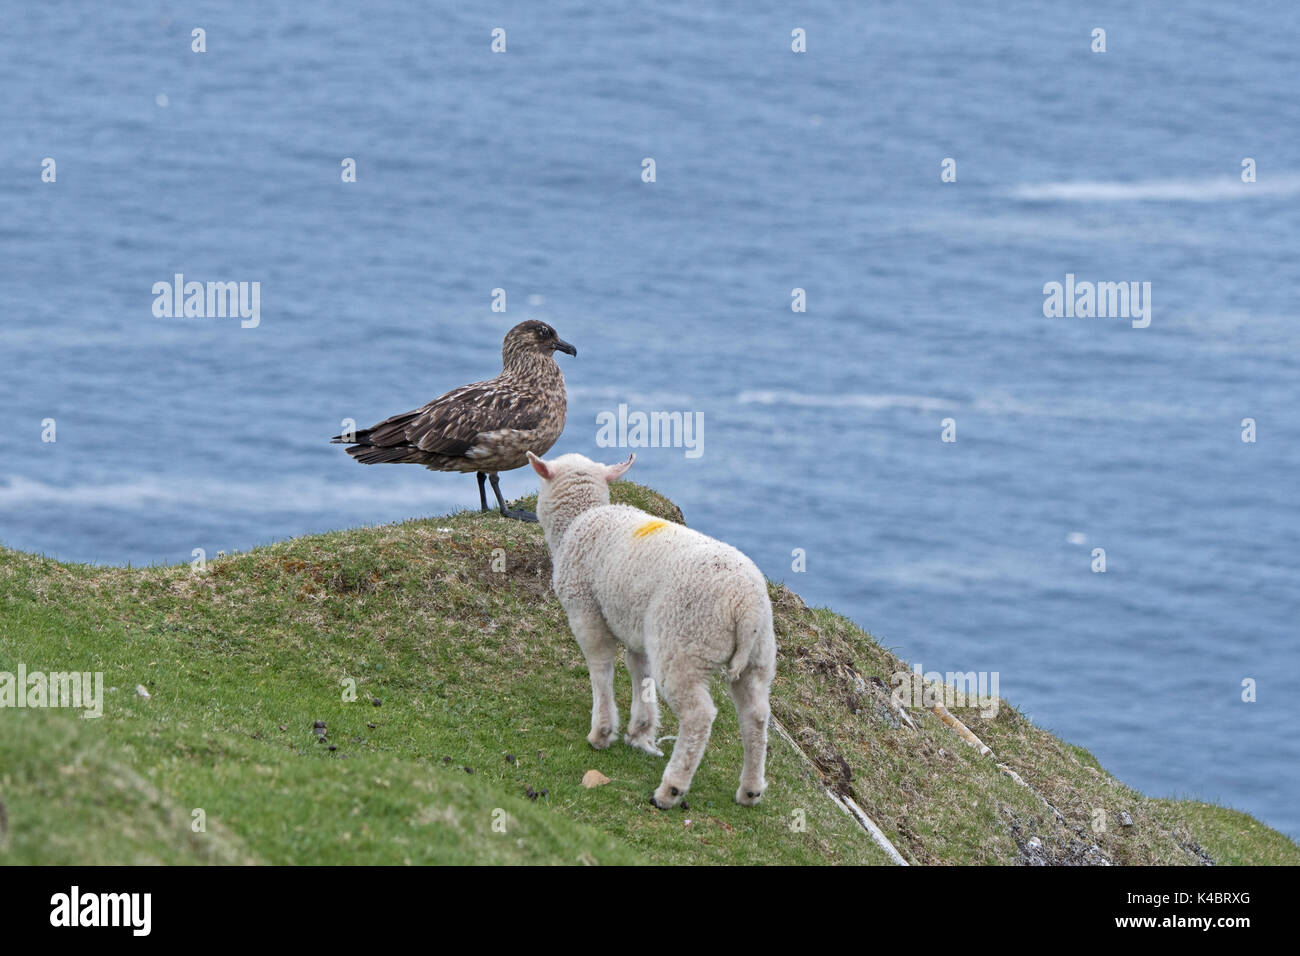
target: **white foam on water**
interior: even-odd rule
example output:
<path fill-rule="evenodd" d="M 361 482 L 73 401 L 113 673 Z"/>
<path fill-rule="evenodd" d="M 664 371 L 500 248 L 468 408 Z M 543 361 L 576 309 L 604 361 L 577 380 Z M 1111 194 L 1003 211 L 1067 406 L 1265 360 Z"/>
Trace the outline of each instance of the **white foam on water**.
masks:
<path fill-rule="evenodd" d="M 1279 176 L 1263 176 L 1255 183 L 1243 183 L 1239 177 L 1228 176 L 1204 179 L 1173 179 L 1126 182 L 1083 181 L 1023 184 L 1012 189 L 1009 195 L 1019 199 L 1040 201 L 1116 202 L 1139 201 L 1211 202 L 1292 196 L 1300 194 L 1300 175 L 1284 174 Z"/>
<path fill-rule="evenodd" d="M 1005 395 L 990 395 L 977 398 L 970 407 L 975 412 L 991 415 L 1015 415 L 1024 417 L 1099 420 L 1116 420 L 1135 421 L 1179 417 L 1195 417 L 1196 410 L 1152 402 L 1126 401 L 1111 401 L 1095 397 L 1082 398 L 1074 397 L 1047 400 L 1021 399 Z"/>
<path fill-rule="evenodd" d="M 845 394 L 812 394 L 793 391 L 769 390 L 746 390 L 736 395 L 736 401 L 742 404 L 787 405 L 814 407 L 843 407 L 879 410 L 894 408 L 904 408 L 922 411 L 943 411 L 958 407 L 959 403 L 937 397 L 890 394 L 851 393 Z"/>
<path fill-rule="evenodd" d="M 610 410 L 614 410 L 619 403 L 627 404 L 631 410 L 650 410 L 695 409 L 699 407 L 694 397 L 683 393 L 667 392 L 643 392 L 633 391 L 617 386 L 566 386 L 572 414 L 574 400 L 581 400 L 591 402 L 606 402 Z"/>
<path fill-rule="evenodd" d="M 793 391 L 770 390 L 766 391 L 743 391 L 736 396 L 737 403 L 823 408 L 851 408 L 869 410 L 905 409 L 930 413 L 967 410 L 982 414 L 1048 418 L 1145 420 L 1153 418 L 1186 417 L 1195 411 L 1152 402 L 1116 402 L 1093 397 L 1045 400 L 993 394 L 962 401 L 927 396 L 881 393 L 816 394 Z"/>
<path fill-rule="evenodd" d="M 0 482 L 0 510 L 47 506 L 140 508 L 181 507 L 240 513 L 316 512 L 333 509 L 350 512 L 374 505 L 405 505 L 413 514 L 440 513 L 478 505 L 473 480 L 465 478 L 454 487 L 438 487 L 438 482 L 345 482 L 316 479 L 288 479 L 279 481 L 234 483 L 227 480 L 153 477 L 121 482 L 63 485 L 52 484 L 19 476 Z"/>

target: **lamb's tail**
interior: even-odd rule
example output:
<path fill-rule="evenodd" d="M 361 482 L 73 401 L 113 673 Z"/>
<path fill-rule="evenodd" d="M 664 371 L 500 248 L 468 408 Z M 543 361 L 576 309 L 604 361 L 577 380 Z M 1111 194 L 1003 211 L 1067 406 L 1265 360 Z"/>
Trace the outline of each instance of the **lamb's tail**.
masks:
<path fill-rule="evenodd" d="M 772 607 L 764 584 L 752 595 L 748 596 L 737 615 L 735 636 L 736 640 L 735 650 L 727 665 L 727 679 L 731 682 L 736 681 L 751 663 L 755 650 L 770 643 L 773 639 Z"/>

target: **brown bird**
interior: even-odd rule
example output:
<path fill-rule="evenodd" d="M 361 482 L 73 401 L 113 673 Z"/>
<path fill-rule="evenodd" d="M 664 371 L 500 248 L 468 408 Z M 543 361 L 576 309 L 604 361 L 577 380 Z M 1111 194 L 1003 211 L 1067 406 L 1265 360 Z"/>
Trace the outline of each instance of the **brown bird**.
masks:
<path fill-rule="evenodd" d="M 505 337 L 502 350 L 502 372 L 494 379 L 461 386 L 417 409 L 390 418 L 351 436 L 333 436 L 331 442 L 348 444 L 347 453 L 363 464 L 390 463 L 417 463 L 436 471 L 476 472 L 482 510 L 488 510 L 484 481 L 490 479 L 502 516 L 528 521 L 538 520 L 532 511 L 508 509 L 500 490 L 498 472 L 528 465 L 527 452 L 541 455 L 553 446 L 565 427 L 566 397 L 563 375 L 552 354 L 558 350 L 576 357 L 576 347 L 560 339 L 550 325 L 531 319 L 512 328 Z"/>

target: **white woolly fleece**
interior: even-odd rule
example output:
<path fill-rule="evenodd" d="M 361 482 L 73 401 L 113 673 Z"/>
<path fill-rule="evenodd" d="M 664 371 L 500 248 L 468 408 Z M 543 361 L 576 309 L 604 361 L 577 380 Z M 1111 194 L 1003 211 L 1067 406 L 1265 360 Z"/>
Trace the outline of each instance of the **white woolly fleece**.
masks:
<path fill-rule="evenodd" d="M 613 666 L 619 642 L 624 645 L 634 689 L 626 744 L 655 754 L 659 719 L 655 690 L 661 693 L 680 720 L 676 746 L 652 802 L 664 809 L 677 803 L 688 789 L 706 745 L 716 711 L 708 688 L 711 675 L 724 670 L 739 714 L 745 757 L 737 801 L 755 804 L 765 788 L 764 771 L 770 683 L 774 675 L 776 648 L 766 581 L 754 563 L 734 547 L 630 506 L 609 504 L 608 483 L 631 465 L 605 466 L 578 455 L 566 455 L 549 462 L 529 456 L 543 480 L 537 510 L 553 560 L 553 586 L 588 662 L 594 691 L 590 744 L 602 750 L 618 735 L 618 713 L 613 698 Z"/>

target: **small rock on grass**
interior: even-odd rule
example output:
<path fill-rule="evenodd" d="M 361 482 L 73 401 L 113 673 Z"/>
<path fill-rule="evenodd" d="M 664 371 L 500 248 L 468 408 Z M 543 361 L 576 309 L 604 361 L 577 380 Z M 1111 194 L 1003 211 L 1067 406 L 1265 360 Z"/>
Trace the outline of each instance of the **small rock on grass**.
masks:
<path fill-rule="evenodd" d="M 589 769 L 584 775 L 582 779 L 582 785 L 589 789 L 605 785 L 611 782 L 609 778 L 597 770 L 593 769 Z"/>
<path fill-rule="evenodd" d="M 150 700 L 151 696 L 147 689 L 142 684 L 137 684 L 135 689 L 138 696 Z"/>

